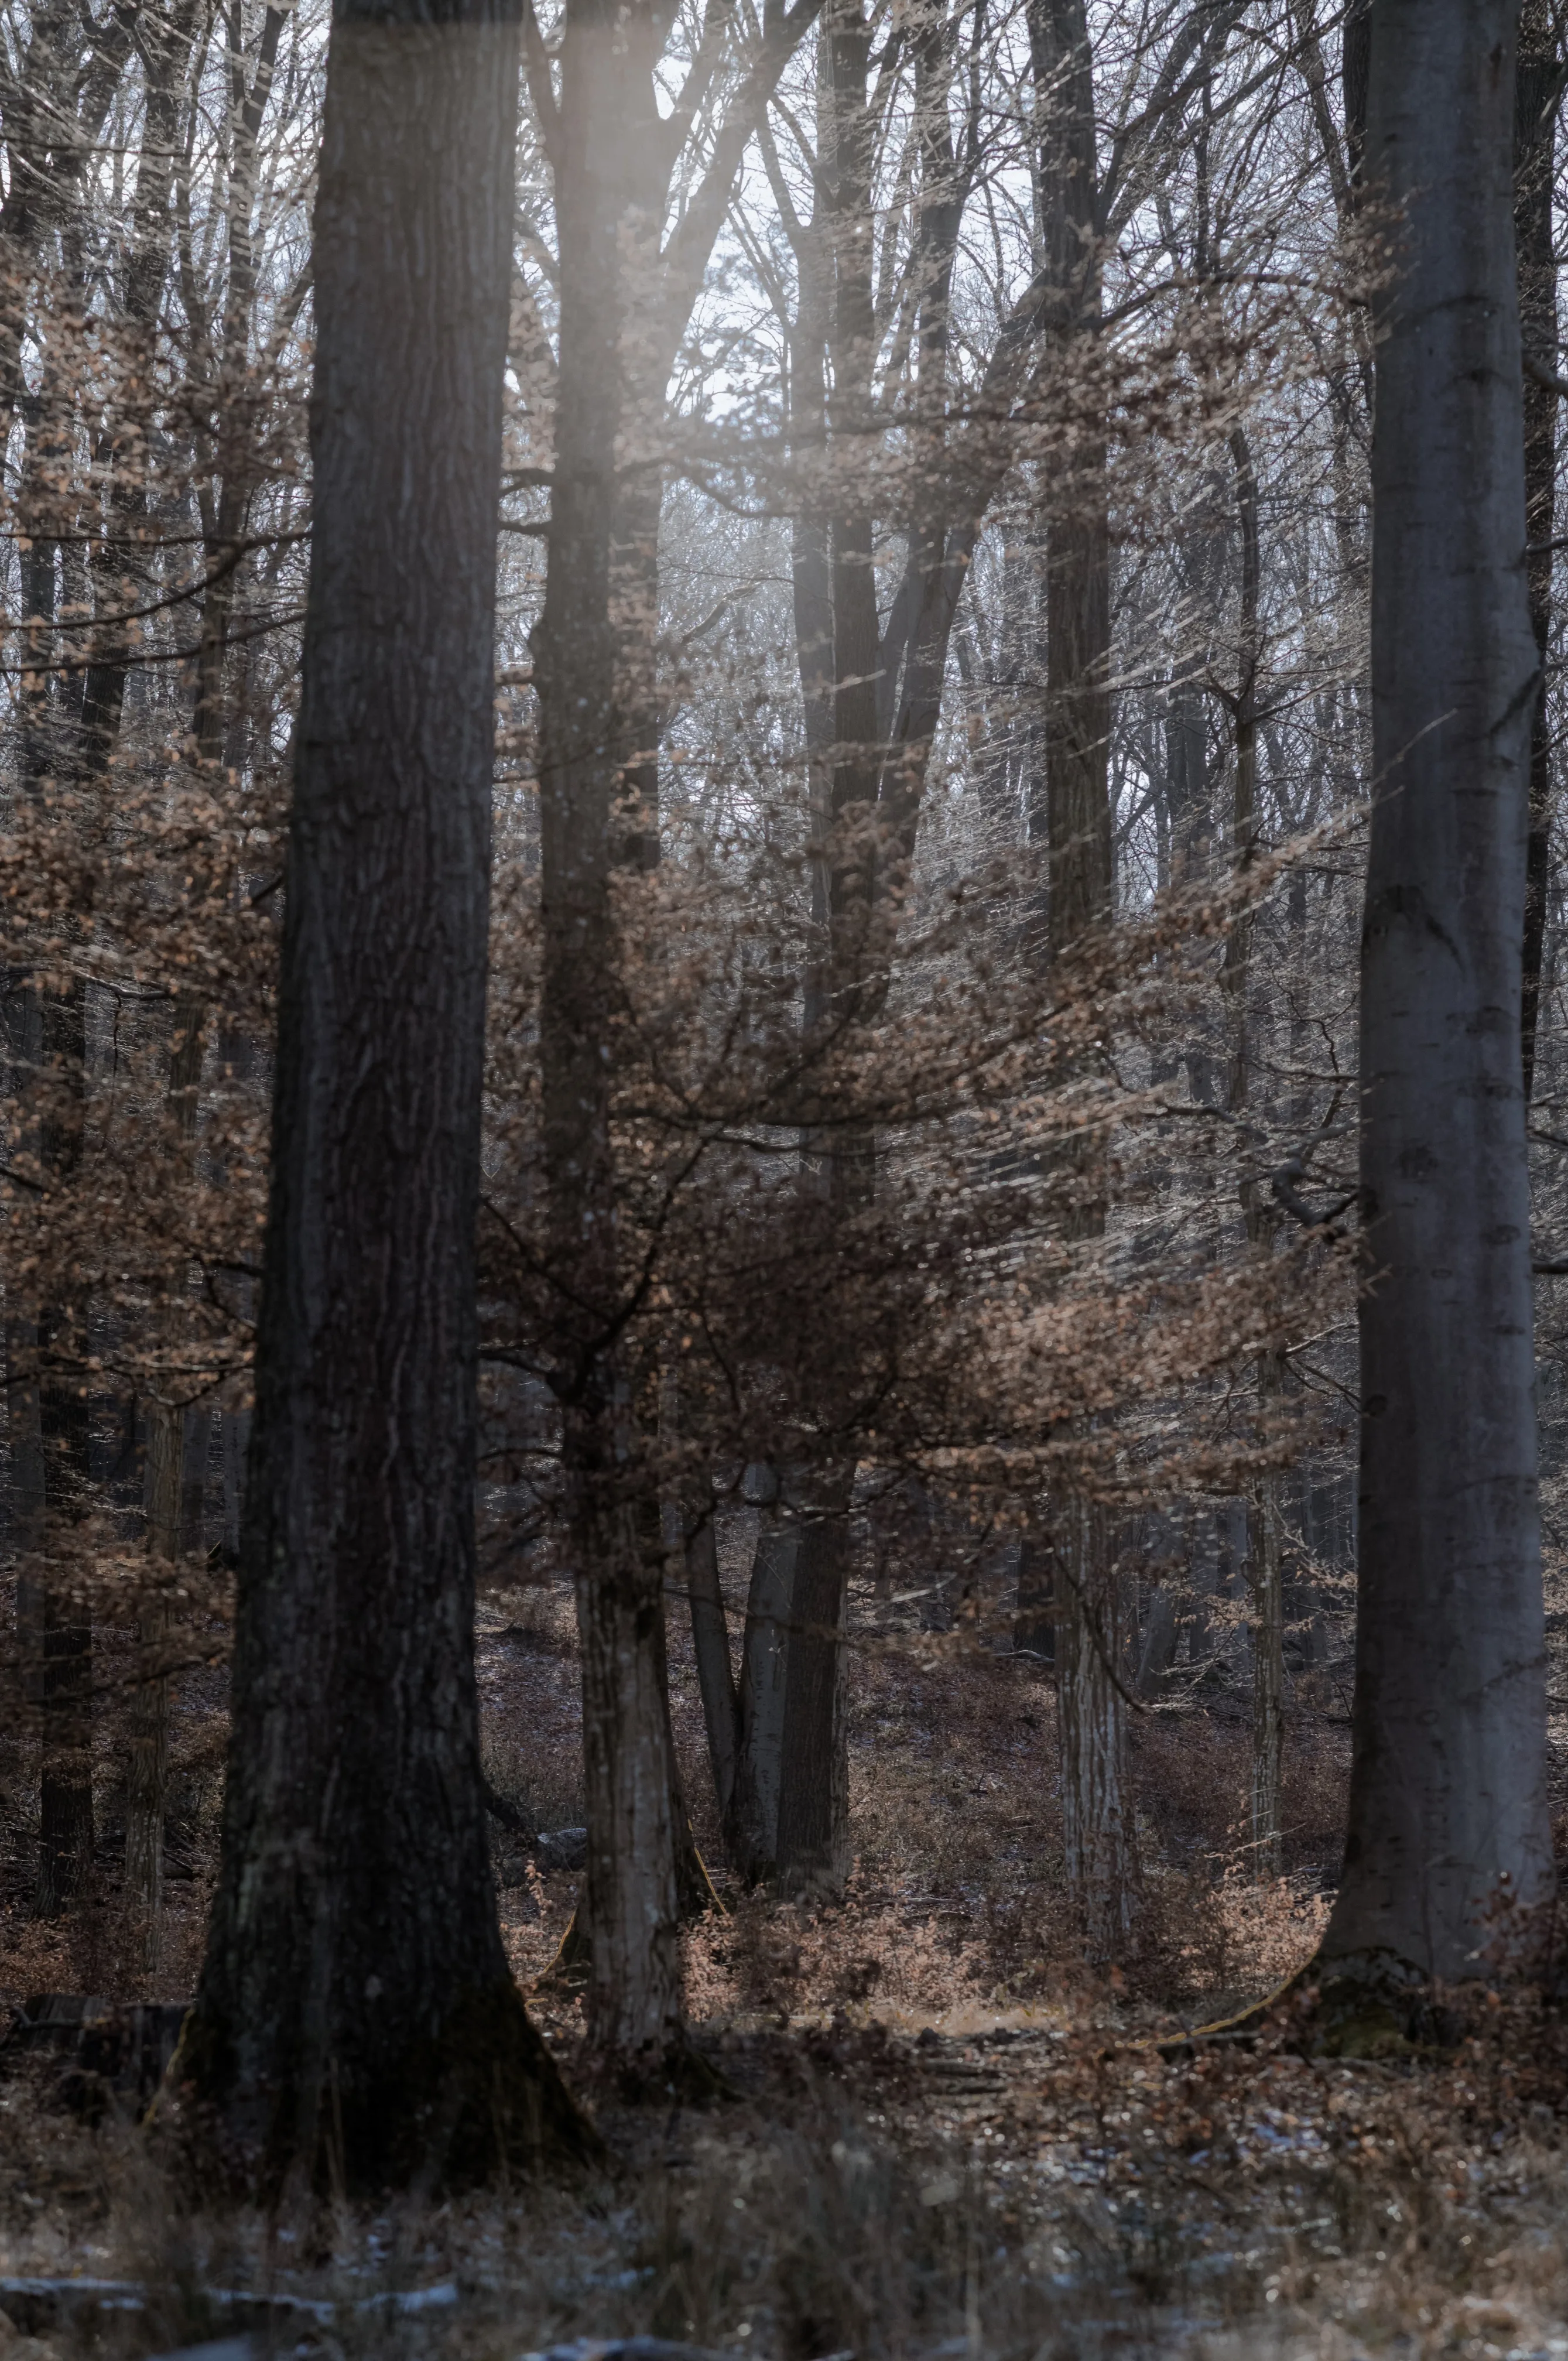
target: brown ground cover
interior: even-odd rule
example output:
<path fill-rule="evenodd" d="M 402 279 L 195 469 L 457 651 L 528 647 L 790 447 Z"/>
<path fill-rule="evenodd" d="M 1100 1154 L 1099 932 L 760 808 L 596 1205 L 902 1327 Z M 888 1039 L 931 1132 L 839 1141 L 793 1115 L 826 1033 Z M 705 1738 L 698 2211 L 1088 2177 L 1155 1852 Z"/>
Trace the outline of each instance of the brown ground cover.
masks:
<path fill-rule="evenodd" d="M 857 1869 L 842 1905 L 789 1908 L 734 1893 L 719 1869 L 696 1680 L 678 1615 L 671 1635 L 674 1725 L 694 1827 L 724 1902 L 686 1934 L 687 1996 L 695 2031 L 733 2093 L 707 2110 L 597 2108 L 615 2164 L 594 2183 L 378 2213 L 318 2201 L 271 2217 L 194 2202 L 144 2134 L 113 2107 L 94 2127 L 63 2104 L 59 2060 L 29 2053 L 0 2078 L 0 2355 L 140 2356 L 243 2329 L 263 2351 L 509 2361 L 566 2339 L 648 2334 L 775 2361 L 865 2356 L 1189 2353 L 1216 2361 L 1255 2355 L 1568 2357 L 1568 2257 L 1561 2130 L 1568 2100 L 1568 2032 L 1541 2003 L 1466 2003 L 1431 2052 L 1338 2063 L 1312 2056 L 1308 2004 L 1295 2001 L 1256 2038 L 1184 2037 L 1278 1984 L 1311 1955 L 1335 1872 L 1347 1763 L 1342 1686 L 1332 1670 L 1296 1680 L 1288 1747 L 1286 1877 L 1260 1890 L 1247 1873 L 1245 1690 L 1217 1676 L 1134 1728 L 1145 1897 L 1137 1943 L 1113 1970 L 1091 1970 L 1076 1950 L 1060 1877 L 1049 1671 L 972 1634 L 901 1628 L 861 1600 L 850 1749 Z M 542 1829 L 581 1824 L 575 1639 L 567 1594 L 546 1587 L 487 1598 L 478 1645 L 488 1775 Z M 135 1996 L 115 1894 L 113 1716 L 105 1710 L 101 1892 L 53 1926 L 27 1916 L 26 1794 L 8 1760 L 8 1872 L 0 1936 L 0 1989 Z M 222 1664 L 186 1677 L 178 1711 L 165 1994 L 190 1990 L 214 1868 L 225 1726 Z M 498 1824 L 499 1905 L 517 1975 L 530 1984 L 548 1967 L 576 1902 L 575 1874 L 545 1870 Z M 589 2089 L 576 1998 L 548 1980 L 532 2004 L 570 2079 Z M 82 2281 L 126 2281 L 108 2311 Z"/>

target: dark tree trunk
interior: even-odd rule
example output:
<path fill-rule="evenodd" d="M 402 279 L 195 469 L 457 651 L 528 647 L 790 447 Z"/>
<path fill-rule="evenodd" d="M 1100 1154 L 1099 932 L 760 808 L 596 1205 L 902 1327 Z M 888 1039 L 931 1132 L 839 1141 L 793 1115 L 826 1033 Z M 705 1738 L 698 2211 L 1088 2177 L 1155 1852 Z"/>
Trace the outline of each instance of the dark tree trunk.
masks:
<path fill-rule="evenodd" d="M 780 1890 L 787 1895 L 842 1894 L 851 1863 L 850 1852 L 845 1635 L 851 1540 L 846 1477 L 831 1473 L 819 1501 L 800 1523 L 789 1630 L 784 1714 L 781 1738 L 776 1872 Z"/>
<path fill-rule="evenodd" d="M 695 1659 L 703 1707 L 711 1772 L 729 1854 L 728 1833 L 734 1810 L 740 1751 L 740 1701 L 731 1662 L 719 1571 L 714 1519 L 709 1512 L 690 1521 L 684 1533 L 682 1553 L 685 1570 Z"/>
<path fill-rule="evenodd" d="M 646 18 L 620 38 L 614 12 L 596 0 L 573 0 L 565 20 L 560 108 L 551 131 L 560 242 L 562 303 L 551 539 L 545 604 L 534 638 L 539 703 L 543 965 L 542 1034 L 544 1152 L 553 1252 L 573 1279 L 555 1337 L 568 1522 L 576 1569 L 582 1657 L 588 1847 L 584 1911 L 589 1949 L 588 2027 L 596 2049 L 651 2072 L 680 2044 L 674 1810 L 662 1636 L 663 1554 L 643 1546 L 635 1490 L 638 1455 L 630 1373 L 620 1344 L 617 1198 L 609 1117 L 617 999 L 612 875 L 643 829 L 641 815 L 621 816 L 627 786 L 616 736 L 624 678 L 611 589 L 617 517 L 616 446 L 624 412 L 621 342 L 633 264 L 622 243 L 636 237 L 645 269 L 660 225 L 637 213 L 638 148 L 651 135 L 652 87 L 641 46 Z"/>
<path fill-rule="evenodd" d="M 794 1573 L 785 1649 L 773 1872 L 785 1893 L 840 1891 L 849 1867 L 847 1740 L 841 1655 L 850 1556 L 850 1504 L 853 1468 L 836 1465 L 812 1471 L 809 1500 L 794 1538 Z M 807 983 L 807 1010 L 835 1026 L 852 1017 L 867 960 L 873 909 L 873 858 L 869 830 L 853 839 L 856 822 L 870 821 L 877 800 L 879 761 L 878 678 L 880 649 L 872 511 L 856 499 L 848 458 L 828 533 L 832 635 L 832 761 L 828 817 L 851 829 L 852 850 L 837 849 L 827 882 L 820 972 Z M 819 154 L 831 294 L 828 308 L 829 446 L 842 456 L 853 451 L 870 412 L 875 338 L 872 278 L 871 114 L 867 97 L 872 27 L 860 0 L 829 0 L 819 50 Z M 852 1217 L 874 1192 L 875 1142 L 870 1128 L 850 1123 L 815 1147 L 820 1185 L 837 1213 Z M 810 698 L 813 650 L 801 642 L 802 686 Z M 806 582 L 797 566 L 795 585 L 798 620 Z"/>
<path fill-rule="evenodd" d="M 1047 1539 L 1026 1533 L 1020 1545 L 1015 1608 L 1012 1635 L 1014 1651 L 1036 1657 L 1043 1663 L 1055 1664 L 1057 1631 L 1056 1578 L 1054 1553 Z"/>
<path fill-rule="evenodd" d="M 24 1304 L 33 1383 L 19 1408 L 17 1444 L 36 1452 L 36 1514 L 26 1521 L 18 1596 L 19 1634 L 39 1716 L 39 1838 L 34 1901 L 40 1916 L 54 1916 L 82 1894 L 90 1874 L 94 1835 L 92 1772 L 93 1639 L 90 1607 L 74 1589 L 71 1534 L 88 1507 L 91 1420 L 86 1378 L 86 1306 L 63 1272 L 54 1270 L 47 1299 Z M 84 1148 L 86 1068 L 86 987 L 79 978 L 21 984 L 16 1000 L 20 1040 L 27 1044 L 16 1075 L 30 1155 L 48 1187 L 69 1194 L 78 1178 Z M 21 560 L 27 652 L 40 669 L 21 686 L 22 789 L 31 798 L 44 796 L 71 750 L 60 741 L 60 703 L 47 673 L 49 634 L 55 617 L 55 544 L 47 532 L 60 503 L 49 496 L 49 476 L 59 464 L 58 438 L 46 421 L 43 398 L 23 403 L 27 429 L 18 509 L 32 545 Z M 60 398 L 66 390 L 50 383 L 45 395 Z"/>
<path fill-rule="evenodd" d="M 163 1853 L 169 1763 L 170 1615 L 166 1576 L 155 1572 L 138 1614 L 138 1679 L 130 1719 L 125 1866 L 126 1904 L 136 1922 L 141 1968 L 149 1975 L 157 1972 L 161 1947 Z M 203 1498 L 211 1413 L 203 1407 L 157 1399 L 148 1405 L 148 1544 L 149 1556 L 159 1570 L 201 1554 Z M 170 1110 L 187 1156 L 193 1154 L 203 1049 L 203 1008 L 196 997 L 186 993 L 176 1001 L 169 1085 Z"/>
<path fill-rule="evenodd" d="M 1446 1978 L 1466 1977 L 1529 1930 L 1529 1911 L 1552 1894 L 1532 1359 L 1530 1219 L 1519 1038 L 1530 721 L 1538 670 L 1525 582 L 1524 449 L 1512 229 L 1515 5 L 1505 0 L 1434 9 L 1428 0 L 1378 0 L 1373 14 L 1366 182 L 1403 213 L 1377 351 L 1372 609 L 1373 810 L 1362 953 L 1362 1203 L 1369 1286 L 1361 1296 L 1361 1506 L 1352 1786 L 1344 1876 L 1323 1949 L 1329 1960 L 1383 1954 Z"/>
<path fill-rule="evenodd" d="M 174 2071 L 262 2149 L 269 2172 L 339 2173 L 349 2185 L 471 2178 L 581 2145 L 582 2132 L 508 1973 L 487 1850 L 472 1646 L 477 1416 L 475 1271 L 493 730 L 493 605 L 517 89 L 517 29 L 480 6 L 450 8 L 437 23 L 408 5 L 338 5 L 332 29 L 315 240 L 314 529 L 280 979 L 271 1180 L 236 1632 L 233 1724 L 220 1880 L 196 2005 Z"/>
<path fill-rule="evenodd" d="M 1372 0 L 1347 0 L 1342 37 L 1342 89 L 1347 156 L 1354 188 L 1362 180 L 1366 134 L 1372 25 Z"/>
<path fill-rule="evenodd" d="M 796 1585 L 803 1542 L 799 1488 L 805 1471 L 797 1467 L 754 1470 L 763 1495 L 747 1599 L 738 1702 L 736 1780 L 727 1830 L 727 1844 L 731 1866 L 751 1885 L 773 1881 L 776 1873 Z"/>
<path fill-rule="evenodd" d="M 1283 1872 L 1284 1656 L 1284 1598 L 1279 1477 L 1270 1470 L 1258 1477 L 1248 1505 L 1245 1580 L 1249 1593 L 1253 1664 L 1253 1752 L 1251 1812 L 1252 1872 L 1255 1883 L 1266 1883 Z M 1259 1357 L 1259 1419 L 1266 1433 L 1284 1387 L 1284 1354 L 1272 1350 Z"/>
<path fill-rule="evenodd" d="M 1247 1503 L 1245 1583 L 1249 1593 L 1253 1671 L 1252 1867 L 1255 1883 L 1272 1883 L 1283 1869 L 1284 1625 L 1278 1477 L 1272 1469 L 1259 1476 Z M 1230 850 L 1234 871 L 1241 875 L 1255 862 L 1261 834 L 1256 796 L 1258 675 L 1262 653 L 1260 627 L 1261 552 L 1256 472 L 1247 434 L 1240 424 L 1231 434 L 1241 548 L 1237 685 L 1231 705 L 1234 736 L 1234 771 Z M 1227 1107 L 1237 1116 L 1247 1108 L 1254 1083 L 1251 996 L 1254 915 L 1245 909 L 1234 919 L 1219 980 L 1231 1003 L 1233 1037 Z M 1241 1199 L 1248 1240 L 1257 1249 L 1267 1246 L 1278 1216 L 1254 1175 L 1242 1185 Z M 1285 1383 L 1282 1352 L 1273 1347 L 1258 1357 L 1259 1424 L 1265 1440 Z"/>
<path fill-rule="evenodd" d="M 1525 0 L 1520 15 L 1515 110 L 1515 234 L 1521 335 L 1527 360 L 1523 390 L 1528 577 L 1530 617 L 1541 675 L 1532 709 L 1521 1013 L 1521 1045 L 1526 1105 L 1532 1095 L 1551 860 L 1552 752 L 1545 681 L 1552 614 L 1558 390 L 1541 379 L 1557 375 L 1557 274 L 1552 236 L 1556 120 L 1563 78 L 1552 14 L 1544 0 Z"/>
<path fill-rule="evenodd" d="M 1111 720 L 1109 506 L 1104 445 L 1091 443 L 1054 493 L 1047 536 L 1046 797 L 1049 861 L 1048 948 L 1058 959 L 1113 912 L 1113 875 L 1108 765 Z M 1118 1682 L 1124 1612 L 1107 1517 L 1094 1502 L 1069 1497 L 1056 1506 L 1052 1543 L 1055 1572 L 1056 1662 L 1068 1877 L 1092 1954 L 1110 1957 L 1121 1946 L 1130 1923 L 1137 1869 L 1124 1700 Z M 1084 0 L 1034 0 L 1029 18 L 1033 71 L 1044 123 L 1040 189 L 1053 342 L 1069 356 L 1099 333 L 1101 290 L 1092 57 Z M 1086 1241 L 1103 1234 L 1105 1179 L 1092 1161 L 1078 1178 L 1074 1228 Z"/>
<path fill-rule="evenodd" d="M 79 1570 L 71 1567 L 71 1534 L 89 1507 L 91 1422 L 85 1300 L 68 1287 L 38 1312 L 38 1331 L 45 1547 L 49 1561 L 64 1560 L 65 1580 L 52 1565 L 41 1586 L 40 1812 L 37 1906 L 41 1916 L 53 1916 L 82 1894 L 90 1878 L 93 1849 L 93 1653 L 91 1601 L 81 1593 Z M 42 1116 L 39 1126 L 39 1161 L 52 1186 L 69 1191 L 81 1164 L 84 1142 L 86 1055 L 85 983 L 78 977 L 41 995 Z"/>

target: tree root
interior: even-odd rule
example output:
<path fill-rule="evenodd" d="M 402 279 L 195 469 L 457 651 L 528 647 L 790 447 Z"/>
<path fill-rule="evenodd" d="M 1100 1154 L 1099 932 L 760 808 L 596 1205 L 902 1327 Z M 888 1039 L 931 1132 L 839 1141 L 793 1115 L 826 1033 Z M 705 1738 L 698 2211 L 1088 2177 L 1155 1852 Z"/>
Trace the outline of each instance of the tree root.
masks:
<path fill-rule="evenodd" d="M 1263 1999 L 1231 2017 L 1209 2023 L 1155 2045 L 1168 2060 L 1190 2052 L 1200 2041 L 1251 2042 L 1291 2005 L 1297 2024 L 1289 2045 L 1314 2058 L 1356 2060 L 1418 2057 L 1453 2046 L 1463 2036 L 1463 2009 L 1442 2004 L 1425 1972 L 1389 1951 L 1379 1950 L 1329 1959 L 1314 1958 Z"/>

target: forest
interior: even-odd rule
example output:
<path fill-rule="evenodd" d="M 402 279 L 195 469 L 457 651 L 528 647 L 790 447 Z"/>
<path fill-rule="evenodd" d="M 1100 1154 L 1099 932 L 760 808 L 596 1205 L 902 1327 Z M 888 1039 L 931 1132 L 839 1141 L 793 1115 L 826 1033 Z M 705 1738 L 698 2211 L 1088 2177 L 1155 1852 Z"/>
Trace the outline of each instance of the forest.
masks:
<path fill-rule="evenodd" d="M 1559 233 L 1568 235 L 1568 6 L 1542 0 L 0 0 L 0 2360 L 406 2356 L 406 2361 L 1558 2360 L 1568 2354 L 1568 1986 L 1555 1912 L 1568 1809 L 1568 496 L 1560 497 Z"/>

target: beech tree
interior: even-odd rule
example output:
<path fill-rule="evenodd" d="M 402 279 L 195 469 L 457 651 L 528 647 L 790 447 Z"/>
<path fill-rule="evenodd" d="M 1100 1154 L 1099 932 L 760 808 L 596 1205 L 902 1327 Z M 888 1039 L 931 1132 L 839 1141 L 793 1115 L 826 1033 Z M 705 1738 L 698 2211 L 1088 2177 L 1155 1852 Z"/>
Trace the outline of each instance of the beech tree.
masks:
<path fill-rule="evenodd" d="M 1527 599 L 1521 368 L 1513 241 L 1515 0 L 1435 10 L 1420 0 L 1377 0 L 1373 11 L 1365 176 L 1369 201 L 1384 208 L 1392 263 L 1376 350 L 1371 653 L 1375 785 L 1361 964 L 1361 1208 L 1366 1264 L 1361 1306 L 1361 1463 L 1354 1754 L 1345 1870 L 1322 1954 L 1342 1971 L 1383 1961 L 1452 1979 L 1483 1971 L 1495 1948 L 1519 1952 L 1554 1882 L 1545 1794 L 1545 1701 L 1531 1334 L 1530 1222 L 1519 1044 L 1531 729 L 1540 667 Z"/>

